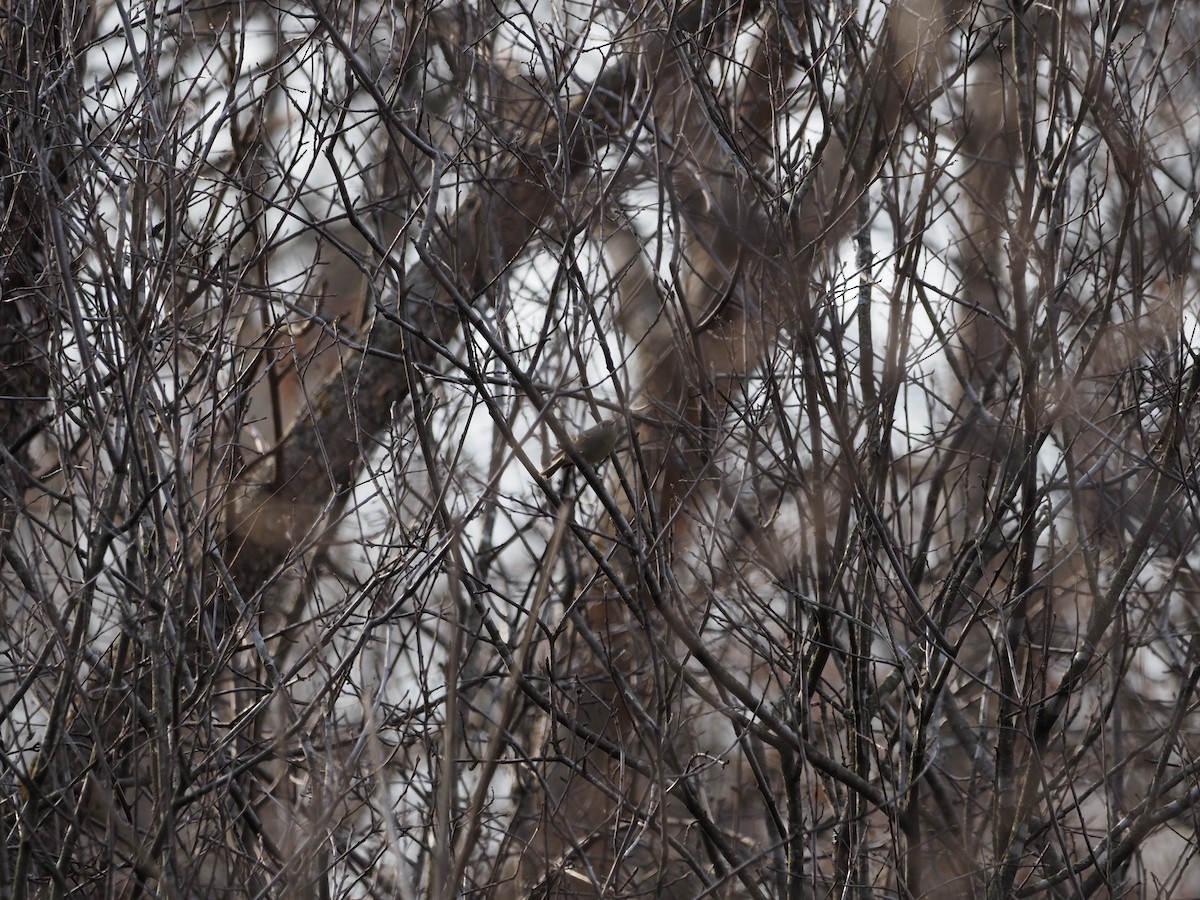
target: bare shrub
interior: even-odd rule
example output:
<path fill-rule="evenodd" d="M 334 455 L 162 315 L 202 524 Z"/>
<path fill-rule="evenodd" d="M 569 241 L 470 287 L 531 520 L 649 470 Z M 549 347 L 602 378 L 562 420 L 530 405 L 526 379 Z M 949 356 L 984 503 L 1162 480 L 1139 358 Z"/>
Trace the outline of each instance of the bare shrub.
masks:
<path fill-rule="evenodd" d="M 1199 18 L 1189 4 L 778 3 L 144 4 L 14 2 L 0 14 L 0 605 L 6 626 L 0 638 L 0 882 L 5 896 L 867 897 L 1200 896 L 1196 843 L 1197 775 L 1197 393 L 1195 237 Z M 589 448 L 571 439 L 600 421 L 612 428 Z M 541 475 L 556 448 L 566 464 Z"/>

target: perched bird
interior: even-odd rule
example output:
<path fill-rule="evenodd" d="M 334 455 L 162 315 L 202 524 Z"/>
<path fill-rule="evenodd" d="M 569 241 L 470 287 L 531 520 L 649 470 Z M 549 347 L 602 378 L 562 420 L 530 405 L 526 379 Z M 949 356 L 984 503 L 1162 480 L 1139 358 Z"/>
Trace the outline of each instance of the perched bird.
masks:
<path fill-rule="evenodd" d="M 616 446 L 625 426 L 624 417 L 618 416 L 603 421 L 589 428 L 570 442 L 576 453 L 592 466 L 596 466 L 610 455 Z M 560 448 L 540 474 L 547 479 L 565 465 L 571 465 L 573 461 L 565 448 Z"/>

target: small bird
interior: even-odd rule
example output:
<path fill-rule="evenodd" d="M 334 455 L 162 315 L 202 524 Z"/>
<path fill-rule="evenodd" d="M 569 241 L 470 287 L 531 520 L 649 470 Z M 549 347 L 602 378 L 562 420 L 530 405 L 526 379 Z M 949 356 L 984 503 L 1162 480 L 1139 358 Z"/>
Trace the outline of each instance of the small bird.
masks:
<path fill-rule="evenodd" d="M 570 442 L 576 452 L 580 456 L 591 466 L 595 466 L 604 460 L 613 452 L 624 429 L 624 417 L 618 416 L 603 421 L 589 428 Z M 560 448 L 540 474 L 547 479 L 565 465 L 569 465 L 574 462 L 564 448 Z"/>

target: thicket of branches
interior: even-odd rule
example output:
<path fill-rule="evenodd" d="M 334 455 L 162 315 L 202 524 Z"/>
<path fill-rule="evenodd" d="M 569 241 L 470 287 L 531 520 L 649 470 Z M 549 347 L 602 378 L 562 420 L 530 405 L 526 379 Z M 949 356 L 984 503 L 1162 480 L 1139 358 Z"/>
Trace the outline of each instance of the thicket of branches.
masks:
<path fill-rule="evenodd" d="M 1196 219 L 1200 154 L 1200 18 L 1190 2 L 650 2 L 180 4 L 15 0 L 0 11 L 0 872 L 3 896 L 1199 897 L 1200 649 Z M 617 443 L 606 459 L 540 475 L 552 449 L 587 426 L 611 419 Z"/>

